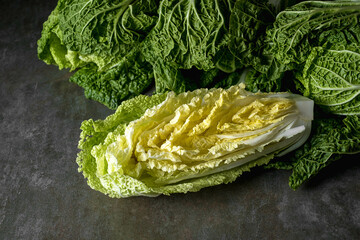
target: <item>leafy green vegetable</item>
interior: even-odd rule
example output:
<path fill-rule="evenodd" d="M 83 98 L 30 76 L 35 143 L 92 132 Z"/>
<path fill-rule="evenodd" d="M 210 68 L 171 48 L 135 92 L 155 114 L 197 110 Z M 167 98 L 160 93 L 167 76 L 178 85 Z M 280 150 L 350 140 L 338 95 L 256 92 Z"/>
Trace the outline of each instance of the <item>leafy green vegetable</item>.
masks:
<path fill-rule="evenodd" d="M 310 98 L 330 112 L 342 115 L 349 115 L 360 114 L 360 44 L 354 48 L 349 45 L 337 46 L 338 49 L 325 49 L 321 47 L 313 48 L 313 49 L 305 65 L 302 76 L 298 76 L 299 82 L 299 88 L 303 91 L 304 95 Z"/>
<path fill-rule="evenodd" d="M 255 68 L 250 69 L 248 74 L 246 75 L 245 82 L 248 90 L 254 92 L 260 91 L 267 92 L 277 92 L 282 90 L 283 82 L 283 78 L 285 74 L 286 70 L 288 70 L 288 66 L 280 63 L 276 59 L 272 59 L 271 63 L 268 65 L 263 65 L 264 69 L 261 71 L 253 69 Z"/>
<path fill-rule="evenodd" d="M 100 71 L 104 71 L 121 62 L 128 53 L 141 42 L 154 25 L 157 19 L 157 12 L 158 4 L 156 0 L 70 0 L 66 1 L 60 1 L 58 5 L 59 19 L 59 26 L 63 34 L 62 40 L 67 49 L 74 51 L 79 53 L 83 61 L 95 63 Z"/>
<path fill-rule="evenodd" d="M 68 68 L 75 69 L 84 65 L 85 63 L 79 58 L 79 54 L 68 49 L 67 49 L 62 40 L 63 34 L 60 29 L 59 20 L 59 5 L 63 2 L 59 1 L 57 6 L 53 12 L 50 15 L 48 19 L 44 24 L 40 39 L 38 41 L 38 57 L 46 63 L 49 64 L 53 64 L 58 65 L 59 69 Z"/>
<path fill-rule="evenodd" d="M 77 162 L 79 166 L 79 169 L 87 179 L 90 187 L 104 193 L 107 193 L 110 191 L 104 187 L 101 181 L 96 174 L 100 166 L 97 166 L 97 162 L 91 153 L 91 149 L 96 145 L 102 143 L 106 143 L 105 139 L 115 138 L 116 134 L 121 134 L 124 132 L 125 128 L 128 123 L 141 117 L 147 109 L 161 103 L 166 98 L 166 94 L 159 94 L 151 96 L 140 95 L 124 102 L 119 106 L 115 114 L 111 115 L 102 121 L 99 120 L 95 121 L 91 119 L 83 122 L 81 126 L 82 131 L 80 137 L 81 139 L 78 146 L 82 151 L 78 153 Z M 110 192 L 110 196 L 117 196 L 115 192 L 113 193 Z M 131 187 L 133 183 L 129 182 L 127 187 Z M 135 185 L 133 189 L 129 190 L 135 191 Z M 124 182 L 124 186 L 126 186 L 127 182 Z M 126 181 L 123 177 L 121 180 Z"/>
<path fill-rule="evenodd" d="M 283 11 L 278 14 L 274 23 L 274 27 L 268 31 L 272 46 L 272 52 L 279 62 L 286 64 L 292 63 L 299 64 L 303 64 L 314 47 L 323 45 L 331 39 L 321 37 L 335 31 L 346 31 L 353 26 L 357 25 L 359 21 L 360 11 L 360 2 L 354 1 L 304 1 L 289 8 Z"/>
<path fill-rule="evenodd" d="M 57 64 L 60 69 L 67 68 L 73 70 L 81 68 L 69 79 L 84 88 L 86 97 L 101 102 L 110 108 L 115 109 L 122 100 L 133 97 L 147 90 L 154 80 L 153 67 L 146 61 L 137 47 L 154 25 L 157 18 L 157 10 L 158 2 L 154 0 L 127 0 L 123 1 L 95 0 L 60 0 L 55 9 L 44 24 L 42 35 L 38 42 L 38 57 L 49 64 Z"/>
<path fill-rule="evenodd" d="M 308 142 L 301 148 L 295 152 L 293 157 L 288 161 L 279 161 L 268 165 L 268 167 L 274 167 L 278 169 L 282 169 L 293 170 L 289 180 L 289 184 L 291 188 L 295 189 L 316 174 L 323 168 L 327 166 L 336 160 L 340 159 L 343 155 L 359 153 L 360 151 L 360 117 L 353 115 L 355 116 L 347 116 L 345 119 L 329 117 L 331 118 L 315 118 L 313 125 L 313 134 Z"/>
<path fill-rule="evenodd" d="M 186 79 L 179 69 L 172 65 L 173 64 L 165 63 L 162 59 L 158 59 L 157 61 L 153 63 L 153 70 L 155 78 L 155 83 L 156 89 L 155 89 L 157 93 L 162 93 L 167 91 L 172 90 L 178 93 L 183 92 L 190 89 L 190 87 Z"/>
<path fill-rule="evenodd" d="M 263 52 L 265 45 L 266 30 L 275 20 L 274 11 L 266 1 L 255 1 L 237 0 L 231 13 L 230 20 L 229 31 L 230 37 L 229 48 L 235 57 L 239 60 L 241 64 L 247 67 L 251 66 L 262 71 L 263 65 L 267 63 L 267 59 L 261 59 L 263 56 Z"/>
<path fill-rule="evenodd" d="M 145 91 L 150 87 L 154 80 L 152 65 L 145 61 L 144 57 L 138 52 L 131 52 L 125 57 L 117 65 L 105 72 L 98 72 L 96 67 L 92 65 L 84 67 L 76 72 L 75 74 L 70 77 L 70 81 L 75 83 L 84 88 L 86 98 L 95 100 L 105 105 L 111 109 L 115 109 L 118 107 L 122 100 L 134 97 Z"/>
<path fill-rule="evenodd" d="M 247 152 L 250 156 L 237 155 L 235 140 L 231 143 L 213 142 L 208 139 L 201 143 L 213 150 L 206 161 L 191 158 L 187 154 L 205 150 L 200 146 L 188 149 L 190 140 L 188 135 L 180 137 L 187 143 L 164 141 L 164 134 L 177 135 L 166 130 L 180 130 L 176 123 L 192 116 L 209 116 L 199 126 L 209 124 L 209 130 L 216 124 L 209 118 L 219 116 L 228 116 L 224 110 L 234 102 L 241 101 L 229 93 L 239 86 L 228 88 L 243 81 L 251 92 L 299 91 L 331 114 L 350 115 L 344 119 L 330 115 L 326 120 L 320 113 L 312 138 L 289 162 L 278 162 L 271 164 L 279 168 L 293 169 L 290 185 L 294 188 L 345 153 L 358 152 L 359 129 L 360 99 L 359 67 L 360 63 L 360 1 L 304 1 L 280 11 L 276 17 L 274 7 L 266 1 L 224 0 L 214 1 L 204 0 L 60 0 L 45 23 L 38 45 L 38 55 L 44 62 L 77 71 L 69 80 L 84 88 L 86 97 L 100 102 L 112 109 L 119 107 L 115 114 L 102 121 L 83 121 L 78 162 L 91 187 L 114 197 L 141 195 L 169 194 L 179 192 L 196 191 L 204 187 L 233 181 L 244 171 L 248 171 L 252 167 L 265 164 L 276 155 L 280 155 L 299 147 L 307 136 L 309 127 L 306 120 L 295 121 L 296 125 L 304 125 L 307 130 L 292 137 L 289 131 L 287 137 L 299 140 L 293 147 L 282 146 L 267 153 L 266 140 L 272 146 L 278 146 L 276 135 L 269 137 L 264 133 L 254 137 L 256 150 Z M 293 101 L 302 115 L 311 108 L 306 102 L 287 94 L 284 101 Z M 142 153 L 137 152 L 141 147 L 132 145 L 137 137 L 144 142 L 153 144 L 154 149 L 144 147 Z M 138 96 L 154 85 L 157 94 L 151 97 Z M 275 8 L 279 11 L 298 0 L 283 1 Z M 179 94 L 184 91 L 205 88 L 220 87 L 228 90 L 199 90 Z M 173 151 L 162 152 L 162 146 L 175 147 Z M 252 98 L 258 98 L 242 89 L 240 93 Z M 257 106 L 266 114 L 266 104 Z M 204 140 L 204 132 L 193 138 Z M 269 116 L 275 116 L 280 110 L 276 108 Z M 165 142 L 160 146 L 155 144 L 160 138 Z M 143 136 L 151 133 L 155 135 L 150 139 Z M 218 112 L 206 112 L 206 107 Z M 263 136 L 265 143 L 256 141 Z M 201 98 L 204 105 L 196 105 Z M 262 129 L 262 123 L 253 129 Z M 270 96 L 286 96 L 281 93 Z M 164 123 L 169 129 L 161 129 Z M 150 118 L 151 112 L 158 113 Z M 204 98 L 209 95 L 215 99 Z M 230 148 L 233 152 L 225 154 Z"/>
<path fill-rule="evenodd" d="M 97 66 L 99 71 L 104 71 L 119 63 L 123 58 L 131 50 L 142 41 L 146 33 L 152 28 L 157 18 L 157 2 L 153 0 L 117 0 L 113 1 L 107 0 L 59 0 L 57 6 L 44 24 L 42 35 L 38 42 L 38 57 L 49 64 L 55 64 L 62 68 L 70 68 L 73 70 L 84 65 L 86 63 L 93 63 Z"/>
<path fill-rule="evenodd" d="M 178 85 L 172 83 L 171 79 L 176 79 L 177 83 L 185 83 L 188 88 L 184 87 L 181 91 L 193 89 L 188 83 L 193 82 L 199 87 L 218 86 L 229 87 L 240 81 L 234 78 L 240 74 L 232 74 L 245 66 L 251 66 L 262 69 L 261 61 L 268 60 L 260 58 L 264 45 L 263 41 L 266 27 L 271 23 L 274 17 L 272 8 L 264 1 L 248 1 L 239 0 L 235 1 L 218 1 L 207 3 L 209 1 L 162 1 L 159 10 L 160 16 L 156 25 L 144 41 L 145 54 L 148 61 L 158 67 L 158 61 L 162 58 L 162 68 L 154 68 L 155 75 L 164 76 L 159 80 L 155 77 L 157 83 L 164 82 L 163 79 L 167 79 L 166 84 Z M 195 69 L 206 70 L 201 78 L 190 81 L 184 81 L 178 69 Z M 218 76 L 223 76 L 224 80 L 216 84 Z M 176 88 L 164 90 L 173 90 L 179 92 Z"/>
<path fill-rule="evenodd" d="M 243 65 L 249 68 L 245 81 L 248 90 L 255 92 L 259 91 L 268 92 L 274 92 L 282 90 L 282 85 L 281 81 L 285 72 L 289 67 L 277 61 L 269 50 L 271 42 L 266 35 L 266 30 L 271 27 L 275 19 L 275 11 L 273 6 L 268 4 L 267 1 L 237 1 L 231 15 L 230 28 L 231 41 L 229 47 L 231 51 Z"/>
<path fill-rule="evenodd" d="M 84 121 L 79 146 L 81 150 L 77 161 L 90 186 L 113 197 L 123 197 L 141 195 L 153 195 L 177 193 L 200 190 L 201 188 L 234 181 L 243 171 L 247 171 L 252 167 L 265 164 L 276 155 L 283 155 L 301 145 L 309 136 L 312 117 L 312 101 L 300 96 L 287 93 L 261 94 L 254 94 L 244 90 L 244 85 L 240 84 L 227 89 L 201 89 L 176 95 L 172 92 L 151 97 L 140 96 L 122 103 L 115 113 L 102 121 Z"/>
<path fill-rule="evenodd" d="M 58 65 L 60 69 L 65 68 L 78 71 L 69 79 L 84 88 L 86 97 L 100 102 L 113 109 L 123 101 L 147 90 L 149 85 L 155 83 L 156 92 L 174 91 L 178 93 L 208 86 L 219 86 L 228 87 L 240 81 L 234 77 L 241 68 L 252 65 L 260 67 L 261 51 L 266 26 L 272 22 L 273 14 L 266 1 L 223 0 L 219 1 L 199 0 L 194 1 L 186 0 L 179 1 L 171 0 L 59 0 L 57 6 L 45 23 L 41 38 L 38 42 L 38 56 L 47 63 Z M 218 78 L 223 75 L 224 80 Z"/>
<path fill-rule="evenodd" d="M 200 0 L 196 1 L 190 0 L 184 0 L 180 1 L 174 0 L 164 0 L 160 2 L 159 11 L 159 18 L 155 26 L 152 31 L 148 36 L 144 45 L 144 53 L 151 63 L 154 58 L 160 58 L 167 62 L 172 63 L 181 69 L 190 69 L 194 66 L 202 70 L 209 70 L 215 68 L 216 64 L 215 60 L 217 54 L 221 54 L 223 50 L 226 50 L 228 41 L 228 31 L 226 25 L 230 14 L 228 1 L 218 1 Z"/>

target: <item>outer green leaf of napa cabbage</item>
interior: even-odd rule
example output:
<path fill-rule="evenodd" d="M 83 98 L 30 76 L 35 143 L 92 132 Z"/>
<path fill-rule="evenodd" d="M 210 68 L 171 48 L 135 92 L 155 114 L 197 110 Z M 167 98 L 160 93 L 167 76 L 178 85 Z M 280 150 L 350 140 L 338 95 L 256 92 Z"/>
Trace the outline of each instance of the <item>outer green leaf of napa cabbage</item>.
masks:
<path fill-rule="evenodd" d="M 222 184 L 226 184 L 230 183 L 234 181 L 241 175 L 245 172 L 250 171 L 253 167 L 260 166 L 267 164 L 273 157 L 274 159 L 274 154 L 269 154 L 269 155 L 243 165 L 236 168 L 214 174 L 199 178 L 191 179 L 185 182 L 181 182 L 176 184 L 171 185 L 167 185 L 153 188 L 152 191 L 158 194 L 171 195 L 169 194 L 179 193 L 196 192 L 204 188 L 218 185 Z"/>
<path fill-rule="evenodd" d="M 230 36 L 229 48 L 233 55 L 239 60 L 241 64 L 247 67 L 250 66 L 259 67 L 260 65 L 267 64 L 266 60 L 261 59 L 263 54 L 262 52 L 265 45 L 266 28 L 274 22 L 275 16 L 271 5 L 267 3 L 269 1 L 254 1 L 238 0 L 235 4 L 230 16 L 229 32 Z"/>
<path fill-rule="evenodd" d="M 295 152 L 290 161 L 279 161 L 268 165 L 268 167 L 273 167 L 281 169 L 293 170 L 289 180 L 289 184 L 291 188 L 295 189 L 315 175 L 322 169 L 337 160 L 341 159 L 344 154 L 355 154 L 360 152 L 360 118 L 354 115 L 352 116 L 348 116 L 344 119 L 331 117 L 327 118 L 315 118 L 313 125 L 313 133 L 309 140 L 305 145 Z"/>
<path fill-rule="evenodd" d="M 324 42 L 320 41 L 319 36 L 327 31 L 343 31 L 350 27 L 358 24 L 360 13 L 360 1 L 304 1 L 289 8 L 283 11 L 278 14 L 274 23 L 274 27 L 268 31 L 268 35 L 272 43 L 272 47 L 271 51 L 280 63 L 285 64 L 292 63 L 301 64 L 305 62 L 313 47 L 322 45 Z"/>
<path fill-rule="evenodd" d="M 273 5 L 268 4 L 268 1 L 250 1 L 238 0 L 235 5 L 230 17 L 230 40 L 229 47 L 231 51 L 244 66 L 250 67 L 245 79 L 246 86 L 249 91 L 255 92 L 259 91 L 266 92 L 273 92 L 282 90 L 282 81 L 285 71 L 291 68 L 290 67 L 281 63 L 275 59 L 269 49 L 271 45 L 271 40 L 266 37 L 266 31 L 275 20 L 275 11 Z"/>
<path fill-rule="evenodd" d="M 93 189 L 100 191 L 111 197 L 118 198 L 137 196 L 157 196 L 161 194 L 168 195 L 178 193 L 197 192 L 203 188 L 217 185 L 230 183 L 234 181 L 245 172 L 250 171 L 251 168 L 266 164 L 275 156 L 270 155 L 233 169 L 199 178 L 191 179 L 180 183 L 155 187 L 150 187 L 140 181 L 126 175 L 123 175 L 116 173 L 109 175 L 104 175 L 101 182 L 106 188 L 106 192 L 97 189 L 98 185 L 93 185 Z M 99 189 L 104 189 L 102 185 Z"/>
<path fill-rule="evenodd" d="M 243 68 L 243 66 L 239 60 L 239 59 L 234 56 L 231 52 L 229 48 L 223 48 L 222 50 L 217 53 L 215 58 L 214 60 L 216 68 L 224 72 L 232 74 L 236 69 Z"/>
<path fill-rule="evenodd" d="M 70 81 L 75 83 L 84 88 L 85 96 L 90 99 L 95 100 L 105 105 L 111 109 L 116 109 L 123 100 L 136 96 L 147 90 L 154 80 L 153 71 L 152 67 L 144 58 L 139 52 L 132 52 L 124 58 L 123 58 L 121 62 L 117 65 L 105 72 L 99 72 L 95 66 L 88 66 L 77 71 L 70 79 Z"/>
<path fill-rule="evenodd" d="M 187 81 L 187 85 L 190 90 L 193 90 L 197 88 L 218 88 L 220 87 L 225 89 L 230 87 L 240 82 L 241 70 L 236 71 L 231 73 L 222 72 L 219 68 L 215 68 L 208 71 L 204 71 L 196 69 L 197 68 L 193 68 L 189 70 L 182 70 L 180 71 L 186 80 Z"/>
<path fill-rule="evenodd" d="M 50 15 L 47 21 L 43 25 L 43 29 L 41 33 L 41 38 L 37 41 L 38 47 L 38 57 L 46 63 L 51 64 L 57 65 L 60 69 L 67 68 L 74 69 L 83 66 L 84 62 L 80 59 L 78 53 L 68 50 L 64 44 L 62 39 L 63 35 L 60 29 L 59 24 L 59 5 L 61 5 L 63 1 L 59 0 L 58 5 Z"/>
<path fill-rule="evenodd" d="M 321 47 L 314 48 L 309 57 L 305 65 L 302 76 L 297 76 L 301 84 L 299 86 L 304 95 L 314 100 L 317 104 L 322 106 L 326 110 L 334 114 L 349 115 L 360 114 L 360 45 L 336 45 L 336 49 L 325 49 Z"/>
<path fill-rule="evenodd" d="M 144 44 L 144 51 L 147 59 L 151 62 L 155 62 L 160 57 L 164 62 L 168 62 L 181 69 L 190 69 L 194 66 L 199 69 L 204 70 L 209 70 L 216 67 L 215 59 L 218 59 L 217 54 L 221 54 L 223 49 L 227 48 L 228 41 L 227 24 L 230 13 L 229 1 L 220 1 L 200 0 L 196 1 L 188 0 L 165 0 L 160 3 L 158 12 L 159 18 L 155 26 L 151 32 L 147 37 Z"/>
<path fill-rule="evenodd" d="M 66 1 L 60 1 L 58 5 L 58 15 L 60 28 L 63 33 L 62 41 L 68 50 L 80 53 L 82 61 L 95 63 L 100 71 L 104 71 L 119 63 L 125 55 L 140 43 L 156 22 L 157 16 L 158 0 L 68 0 Z"/>
<path fill-rule="evenodd" d="M 251 68 L 245 79 L 245 83 L 249 91 L 255 92 L 259 91 L 266 92 L 276 92 L 282 90 L 282 80 L 286 71 L 288 69 L 288 65 L 281 64 L 275 59 L 273 59 L 270 65 L 267 65 L 263 72 L 258 71 L 253 68 Z"/>
<path fill-rule="evenodd" d="M 156 92 L 159 93 L 163 93 L 169 91 L 173 91 L 177 93 L 183 92 L 191 89 L 188 83 L 185 78 L 182 74 L 181 71 L 169 63 L 165 63 L 162 59 L 158 59 L 154 64 L 153 62 L 153 67 L 155 82 Z"/>
<path fill-rule="evenodd" d="M 43 23 L 43 29 L 41 34 L 41 38 L 38 41 L 38 57 L 46 63 L 49 64 L 56 64 L 54 57 L 52 55 L 51 47 L 51 45 L 55 45 L 58 46 L 58 51 L 62 53 L 58 55 L 65 57 L 66 51 L 67 51 L 65 46 L 61 45 L 61 41 L 55 32 L 58 32 L 54 29 L 58 29 L 58 8 L 56 7 L 54 11 L 49 16 L 47 21 Z"/>

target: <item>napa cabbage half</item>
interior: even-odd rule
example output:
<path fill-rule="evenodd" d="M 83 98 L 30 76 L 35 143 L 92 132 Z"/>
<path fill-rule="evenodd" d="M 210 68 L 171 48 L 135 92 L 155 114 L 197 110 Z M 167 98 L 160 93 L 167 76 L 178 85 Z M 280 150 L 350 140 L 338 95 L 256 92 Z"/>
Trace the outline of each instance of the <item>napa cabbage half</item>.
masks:
<path fill-rule="evenodd" d="M 153 96 L 140 96 L 122 103 L 114 114 L 104 120 L 90 121 L 83 121 L 81 139 L 79 145 L 80 151 L 77 161 L 90 186 L 112 197 L 124 197 L 142 195 L 150 196 L 162 194 L 183 193 L 190 191 L 197 191 L 205 187 L 231 182 L 244 172 L 255 166 L 266 164 L 276 156 L 283 155 L 303 144 L 309 136 L 313 114 L 313 102 L 305 97 L 288 93 L 252 93 L 244 90 L 245 86 L 241 84 L 227 89 L 201 89 L 176 95 L 172 92 Z"/>

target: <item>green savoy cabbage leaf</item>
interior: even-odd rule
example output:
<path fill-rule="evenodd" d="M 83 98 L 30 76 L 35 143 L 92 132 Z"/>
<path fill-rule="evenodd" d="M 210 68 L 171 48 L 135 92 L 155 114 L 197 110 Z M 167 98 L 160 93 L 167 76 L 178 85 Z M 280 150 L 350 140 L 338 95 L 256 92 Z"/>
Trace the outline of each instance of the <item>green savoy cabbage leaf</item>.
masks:
<path fill-rule="evenodd" d="M 100 102 L 115 110 L 121 101 L 135 96 L 146 91 L 154 81 L 153 68 L 144 58 L 139 51 L 138 46 L 153 26 L 157 18 L 158 1 L 135 0 L 108 1 L 91 0 L 87 1 L 81 0 L 59 0 L 57 6 L 44 24 L 42 35 L 38 42 L 38 57 L 47 63 L 58 65 L 60 69 L 65 68 L 72 70 L 79 69 L 69 80 L 84 88 L 86 97 Z"/>
<path fill-rule="evenodd" d="M 260 57 L 263 46 L 263 38 L 266 28 L 272 21 L 274 17 L 269 4 L 263 2 L 239 0 L 235 1 L 209 1 L 205 0 L 191 1 L 161 1 L 159 9 L 159 20 L 142 44 L 144 54 L 147 60 L 153 64 L 157 92 L 163 92 L 169 90 L 179 92 L 196 88 L 215 86 L 229 87 L 240 81 L 233 78 L 238 74 L 232 74 L 246 66 L 252 66 L 260 68 L 262 59 Z M 195 74 L 189 78 L 182 75 L 182 69 L 188 69 Z M 199 79 L 196 74 L 197 70 L 204 70 Z M 223 76 L 225 80 L 218 84 L 219 76 Z"/>
<path fill-rule="evenodd" d="M 184 193 L 191 191 L 197 191 L 205 187 L 231 182 L 244 172 L 255 166 L 264 165 L 276 156 L 284 155 L 303 144 L 310 133 L 313 102 L 301 96 L 288 93 L 256 94 L 244 90 L 245 86 L 241 84 L 226 89 L 199 89 L 192 92 L 159 94 L 150 97 L 141 95 L 123 102 L 114 114 L 104 120 L 90 121 L 83 121 L 81 137 L 79 144 L 80 152 L 77 159 L 80 168 L 91 187 L 112 197 L 153 196 L 161 194 Z"/>
<path fill-rule="evenodd" d="M 230 42 L 229 47 L 231 51 L 241 63 L 249 69 L 245 82 L 248 90 L 254 92 L 260 91 L 267 92 L 274 92 L 282 90 L 282 79 L 286 70 L 291 69 L 287 65 L 280 63 L 269 50 L 271 43 L 265 32 L 272 26 L 275 19 L 275 11 L 274 6 L 267 3 L 269 1 L 237 1 L 230 17 Z"/>
<path fill-rule="evenodd" d="M 78 70 L 75 74 L 70 77 L 70 81 L 75 83 L 84 88 L 85 96 L 90 99 L 95 100 L 105 105 L 111 109 L 115 109 L 118 107 L 122 100 L 132 98 L 148 90 L 154 80 L 152 65 L 145 61 L 144 57 L 137 51 L 132 51 L 115 66 L 105 72 L 99 72 L 96 67 L 92 65 L 86 66 Z"/>
<path fill-rule="evenodd" d="M 67 1 L 60 1 L 58 5 L 59 19 L 59 23 L 60 29 L 63 33 L 62 40 L 67 49 L 80 53 L 82 61 L 95 63 L 100 71 L 104 71 L 117 64 L 135 47 L 141 42 L 154 25 L 157 19 L 157 12 L 158 4 L 156 0 L 69 0 Z"/>
<path fill-rule="evenodd" d="M 274 58 L 273 58 L 268 65 L 263 65 L 264 68 L 262 70 L 258 70 L 251 68 L 246 76 L 245 81 L 248 90 L 254 92 L 260 91 L 267 92 L 277 92 L 283 90 L 283 79 L 285 72 L 289 69 L 287 65 L 281 63 Z"/>
<path fill-rule="evenodd" d="M 325 49 L 321 47 L 314 48 L 309 56 L 304 68 L 302 75 L 298 76 L 299 82 L 299 88 L 303 93 L 306 96 L 314 100 L 316 104 L 320 105 L 326 110 L 332 113 L 342 115 L 360 115 L 360 45 L 353 47 L 350 45 L 337 45 L 337 49 Z"/>
<path fill-rule="evenodd" d="M 114 1 L 104 0 L 59 0 L 58 4 L 47 20 L 44 24 L 42 35 L 38 42 L 38 57 L 49 64 L 55 64 L 62 68 L 69 68 L 73 70 L 88 63 L 93 63 L 97 66 L 99 71 L 104 71 L 119 63 L 125 55 L 141 42 L 154 25 L 157 18 L 157 11 L 158 3 L 154 0 L 118 0 Z"/>
<path fill-rule="evenodd" d="M 252 66 L 261 71 L 263 65 L 267 64 L 267 59 L 262 59 L 265 45 L 265 32 L 268 26 L 269 26 L 273 23 L 275 18 L 274 11 L 267 1 L 255 1 L 237 0 L 233 8 L 230 16 L 229 33 L 230 37 L 229 44 L 229 48 L 232 54 L 239 60 L 241 64 L 247 67 Z"/>
<path fill-rule="evenodd" d="M 63 1 L 59 1 L 57 6 L 48 18 L 48 19 L 43 25 L 43 29 L 41 34 L 41 38 L 37 41 L 38 47 L 38 57 L 46 63 L 56 65 L 60 68 L 58 69 L 69 68 L 73 70 L 86 64 L 79 58 L 79 54 L 66 48 L 63 42 L 63 33 L 60 28 L 59 21 L 59 6 Z"/>
<path fill-rule="evenodd" d="M 346 31 L 353 26 L 357 25 L 359 21 L 360 11 L 360 1 L 305 1 L 286 9 L 278 14 L 272 28 L 267 33 L 271 41 L 271 51 L 277 59 L 279 61 L 284 64 L 294 63 L 297 64 L 303 64 L 314 47 L 323 45 L 332 38 L 321 38 L 329 32 L 333 33 L 335 31 Z"/>
<path fill-rule="evenodd" d="M 154 62 L 157 58 L 161 58 L 165 62 L 169 62 L 182 69 L 190 69 L 194 66 L 199 69 L 204 70 L 209 70 L 216 67 L 216 59 L 220 57 L 227 48 L 228 40 L 228 31 L 226 26 L 229 20 L 231 1 L 189 0 L 184 0 L 180 1 L 174 0 L 162 0 L 160 4 L 158 12 L 159 16 L 158 20 L 152 31 L 147 37 L 144 44 L 144 52 L 147 58 L 150 62 Z"/>

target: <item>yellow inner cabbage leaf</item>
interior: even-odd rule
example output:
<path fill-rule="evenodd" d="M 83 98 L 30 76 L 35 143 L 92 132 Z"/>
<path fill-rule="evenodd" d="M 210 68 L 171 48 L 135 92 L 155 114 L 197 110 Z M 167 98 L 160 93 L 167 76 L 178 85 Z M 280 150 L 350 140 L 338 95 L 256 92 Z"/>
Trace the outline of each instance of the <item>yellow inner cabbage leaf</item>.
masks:
<path fill-rule="evenodd" d="M 220 170 L 225 170 L 230 166 L 251 161 L 287 147 L 299 138 L 294 137 L 305 131 L 296 101 L 287 94 L 277 94 L 251 93 L 244 90 L 244 85 L 240 84 L 227 89 L 201 89 L 176 95 L 170 92 L 165 101 L 159 105 L 147 110 L 142 117 L 129 123 L 123 135 L 116 136 L 116 141 L 108 146 L 104 157 L 107 162 L 107 172 L 110 173 L 115 171 L 156 184 L 177 182 L 186 179 L 210 174 Z M 292 142 L 285 144 L 281 141 L 290 138 L 295 138 Z"/>

